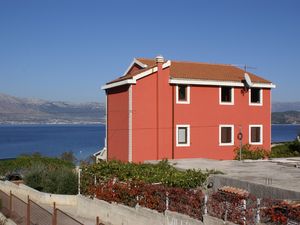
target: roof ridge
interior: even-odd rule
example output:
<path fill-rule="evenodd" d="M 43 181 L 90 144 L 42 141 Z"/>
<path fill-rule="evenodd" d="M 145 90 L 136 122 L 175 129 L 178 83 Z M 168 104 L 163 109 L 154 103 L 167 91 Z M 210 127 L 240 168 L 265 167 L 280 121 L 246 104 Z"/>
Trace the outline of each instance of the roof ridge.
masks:
<path fill-rule="evenodd" d="M 231 66 L 239 69 L 241 69 L 233 64 L 216 63 L 204 62 L 187 61 L 175 60 L 169 59 L 165 61 L 171 60 L 170 61 L 172 62 L 179 63 L 186 63 L 199 64 L 212 65 L 227 66 Z M 138 60 L 145 60 L 154 61 L 155 63 L 155 59 L 148 58 L 144 58 L 140 57 L 142 58 L 135 58 Z"/>

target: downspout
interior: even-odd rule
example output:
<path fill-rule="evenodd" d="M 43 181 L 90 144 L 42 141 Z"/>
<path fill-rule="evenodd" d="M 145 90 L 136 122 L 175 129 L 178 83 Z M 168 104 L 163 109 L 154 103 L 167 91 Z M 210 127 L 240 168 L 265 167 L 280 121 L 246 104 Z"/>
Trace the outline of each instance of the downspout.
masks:
<path fill-rule="evenodd" d="M 157 160 L 159 160 L 159 76 L 161 76 L 162 68 L 163 62 L 164 64 L 164 58 L 160 55 L 156 57 L 157 72 L 156 87 L 156 110 L 157 108 L 156 122 L 157 124 L 156 123 L 157 138 L 156 136 L 157 142 Z"/>
<path fill-rule="evenodd" d="M 130 85 L 129 88 L 129 104 L 128 117 L 129 115 L 128 120 L 128 124 L 129 122 L 128 126 L 129 130 L 128 128 L 128 139 L 129 137 L 128 144 L 128 161 L 131 162 L 132 162 L 133 155 L 132 152 L 132 110 L 133 112 L 132 107 L 132 85 Z"/>
<path fill-rule="evenodd" d="M 105 130 L 106 134 L 105 142 L 106 154 L 106 162 L 108 159 L 108 96 L 107 89 L 105 93 L 106 93 L 105 109 L 105 115 L 106 113 L 105 117 L 106 123 L 105 122 L 106 126 Z"/>
<path fill-rule="evenodd" d="M 158 103 L 159 99 L 159 77 L 158 79 L 159 73 L 159 67 L 157 71 L 156 84 L 156 151 L 157 149 L 156 155 L 157 153 L 156 157 L 158 161 L 159 159 L 159 101 Z"/>
<path fill-rule="evenodd" d="M 175 139 L 174 137 L 175 135 L 174 131 L 175 133 L 174 126 L 174 100 L 175 102 L 174 93 L 174 85 L 172 85 L 172 159 L 174 159 L 175 158 L 174 153 L 174 146 Z"/>

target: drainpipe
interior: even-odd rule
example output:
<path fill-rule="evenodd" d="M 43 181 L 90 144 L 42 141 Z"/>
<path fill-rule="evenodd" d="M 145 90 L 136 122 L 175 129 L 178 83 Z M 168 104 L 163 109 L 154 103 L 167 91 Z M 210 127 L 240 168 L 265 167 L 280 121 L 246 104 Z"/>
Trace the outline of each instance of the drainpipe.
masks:
<path fill-rule="evenodd" d="M 156 135 L 157 135 L 156 139 L 157 145 L 157 160 L 159 160 L 159 78 L 162 71 L 162 66 L 164 62 L 164 60 L 163 56 L 160 55 L 155 58 L 157 67 L 156 87 L 156 114 L 157 112 L 156 119 L 156 127 L 157 131 Z"/>
<path fill-rule="evenodd" d="M 174 153 L 175 135 L 174 122 L 175 119 L 174 118 L 174 109 L 175 93 L 175 87 L 174 85 L 170 86 L 172 87 L 172 159 L 174 159 L 175 158 Z"/>

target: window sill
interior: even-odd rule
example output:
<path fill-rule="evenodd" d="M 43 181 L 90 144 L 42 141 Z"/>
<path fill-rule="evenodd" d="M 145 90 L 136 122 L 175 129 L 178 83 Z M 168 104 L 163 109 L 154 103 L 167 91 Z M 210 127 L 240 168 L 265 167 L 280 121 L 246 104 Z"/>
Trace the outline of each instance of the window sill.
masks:
<path fill-rule="evenodd" d="M 190 104 L 190 102 L 188 101 L 177 101 L 176 104 Z"/>
<path fill-rule="evenodd" d="M 223 105 L 234 105 L 234 102 L 221 102 L 218 104 Z"/>
<path fill-rule="evenodd" d="M 219 146 L 234 146 L 234 143 L 219 143 Z"/>
<path fill-rule="evenodd" d="M 263 145 L 263 143 L 261 142 L 251 142 L 248 144 L 253 145 Z"/>
<path fill-rule="evenodd" d="M 176 147 L 190 147 L 190 144 L 176 144 Z"/>
<path fill-rule="evenodd" d="M 263 106 L 263 104 L 261 103 L 250 103 L 249 106 Z"/>

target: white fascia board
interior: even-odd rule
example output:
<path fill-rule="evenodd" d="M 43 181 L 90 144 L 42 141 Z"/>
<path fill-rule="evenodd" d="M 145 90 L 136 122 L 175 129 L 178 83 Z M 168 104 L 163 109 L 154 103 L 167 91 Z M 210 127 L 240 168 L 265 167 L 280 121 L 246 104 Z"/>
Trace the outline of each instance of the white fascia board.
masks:
<path fill-rule="evenodd" d="M 254 83 L 252 87 L 255 88 L 277 88 L 275 87 L 277 86 L 272 83 L 268 84 L 258 83 Z"/>
<path fill-rule="evenodd" d="M 134 76 L 132 79 L 136 81 L 137 80 L 149 75 L 155 72 L 157 72 L 158 68 L 157 67 L 153 67 L 155 68 L 152 68 L 143 72 L 140 73 Z"/>
<path fill-rule="evenodd" d="M 127 84 L 135 84 L 136 82 L 136 81 L 132 79 L 128 79 L 126 80 L 125 80 L 109 84 L 102 86 L 101 89 L 104 90 L 119 86 L 121 86 Z"/>
<path fill-rule="evenodd" d="M 170 84 L 179 84 L 194 85 L 198 85 L 217 86 L 225 86 L 238 87 L 242 87 L 246 86 L 241 82 L 227 81 L 206 80 L 186 79 L 170 78 L 169 81 Z M 273 88 L 277 87 L 273 84 L 254 83 L 253 86 L 253 87 L 266 88 Z"/>
<path fill-rule="evenodd" d="M 109 84 L 102 86 L 101 89 L 103 90 L 119 86 L 127 84 L 136 84 L 136 81 L 140 79 L 158 71 L 158 70 L 157 66 L 150 69 L 137 74 L 130 79 L 125 80 Z M 162 67 L 163 69 L 169 67 L 171 65 L 171 61 L 169 59 L 167 62 L 162 65 Z"/>
<path fill-rule="evenodd" d="M 147 68 L 147 65 L 142 63 L 143 62 L 138 61 L 135 57 L 129 66 L 126 70 L 124 74 L 122 75 L 125 76 L 134 65 L 135 64 L 136 64 L 142 67 L 143 68 Z"/>
<path fill-rule="evenodd" d="M 164 63 L 162 67 L 163 69 L 168 67 L 171 66 L 171 61 L 169 59 L 168 61 Z"/>
<path fill-rule="evenodd" d="M 133 78 L 135 81 L 151 74 L 158 71 L 157 65 L 156 67 L 154 67 L 150 69 L 140 73 L 134 76 Z M 171 65 L 171 61 L 169 59 L 167 62 L 162 65 L 162 67 L 163 69 L 169 67 Z"/>

